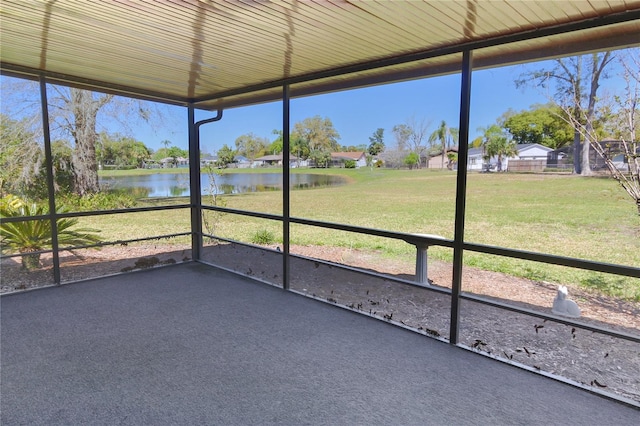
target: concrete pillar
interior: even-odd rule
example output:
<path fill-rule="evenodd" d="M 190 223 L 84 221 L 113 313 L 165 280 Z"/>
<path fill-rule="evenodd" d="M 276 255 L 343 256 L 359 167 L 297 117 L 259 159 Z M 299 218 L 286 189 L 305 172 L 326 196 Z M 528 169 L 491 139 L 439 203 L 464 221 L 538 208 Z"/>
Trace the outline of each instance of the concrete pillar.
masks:
<path fill-rule="evenodd" d="M 415 281 L 422 285 L 429 285 L 430 283 L 428 276 L 428 257 L 427 252 L 430 245 L 433 245 L 424 241 L 411 238 L 406 238 L 405 241 L 415 246 L 416 248 L 416 258 Z M 419 237 L 425 237 L 440 240 L 445 240 L 442 236 L 430 234 L 412 234 Z"/>
<path fill-rule="evenodd" d="M 427 285 L 429 284 L 428 275 L 428 268 L 427 264 L 428 262 L 427 255 L 428 245 L 416 245 L 416 266 L 415 281 L 421 284 Z"/>

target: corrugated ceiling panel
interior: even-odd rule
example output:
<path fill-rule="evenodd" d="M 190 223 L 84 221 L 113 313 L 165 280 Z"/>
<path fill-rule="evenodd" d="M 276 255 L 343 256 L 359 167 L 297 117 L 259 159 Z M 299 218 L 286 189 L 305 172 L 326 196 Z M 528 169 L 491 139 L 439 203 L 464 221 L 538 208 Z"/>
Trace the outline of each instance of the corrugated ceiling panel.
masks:
<path fill-rule="evenodd" d="M 382 1 L 259 1 L 137 0 L 85 1 L 3 0 L 0 6 L 2 41 L 1 59 L 4 69 L 43 71 L 69 81 L 163 97 L 173 100 L 203 99 L 226 93 L 235 93 L 235 99 L 225 99 L 231 105 L 252 98 L 237 93 L 247 88 L 353 65 L 451 46 L 496 36 L 517 33 L 628 10 L 640 11 L 640 0 L 529 2 L 450 1 L 446 2 L 421 1 L 401 2 Z M 555 54 L 557 45 L 579 46 L 579 38 L 595 34 L 607 38 L 608 31 L 592 30 L 560 36 L 551 40 L 543 38 L 519 45 L 523 52 L 515 52 L 503 46 L 486 57 L 476 55 L 477 61 L 490 63 L 498 58 L 523 58 L 525 52 L 532 57 Z M 406 76 L 417 69 L 441 72 L 442 65 L 427 65 L 415 63 L 333 78 L 334 82 L 316 81 L 315 87 L 328 89 L 346 86 L 350 82 L 379 82 L 385 75 Z M 281 91 L 277 87 L 254 97 L 261 100 Z M 315 86 L 313 82 L 304 83 L 305 93 Z M 625 37 L 633 40 L 638 35 L 628 32 Z M 618 42 L 626 35 L 615 33 Z"/>

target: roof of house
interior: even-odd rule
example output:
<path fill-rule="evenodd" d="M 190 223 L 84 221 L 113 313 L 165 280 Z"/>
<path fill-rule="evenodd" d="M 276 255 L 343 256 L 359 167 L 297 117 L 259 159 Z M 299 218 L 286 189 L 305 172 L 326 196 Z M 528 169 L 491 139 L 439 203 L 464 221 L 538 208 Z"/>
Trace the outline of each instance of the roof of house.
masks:
<path fill-rule="evenodd" d="M 458 147 L 449 147 L 451 148 L 447 148 L 446 151 L 447 153 L 452 152 L 458 153 Z M 442 156 L 442 150 L 438 151 L 440 152 L 430 154 L 430 157 L 435 157 Z"/>
<path fill-rule="evenodd" d="M 473 50 L 473 67 L 477 69 L 632 45 L 640 41 L 640 0 L 562 1 L 532 0 L 525 2 L 497 1 L 331 1 L 232 1 L 226 2 L 165 0 L 152 2 L 130 1 L 43 1 L 3 0 L 0 15 L 2 22 L 2 45 L 0 63 L 3 73 L 36 79 L 44 75 L 49 82 L 206 109 L 225 108 L 282 99 L 283 85 L 288 85 L 290 96 L 295 97 L 397 81 L 461 72 L 462 52 Z"/>
<path fill-rule="evenodd" d="M 554 149 L 538 144 L 539 143 L 535 143 L 531 144 L 517 144 L 516 147 L 519 153 L 535 148 L 548 152 L 552 151 Z"/>
<path fill-rule="evenodd" d="M 548 147 L 535 143 L 533 144 L 517 144 L 516 147 L 518 153 L 526 152 L 528 150 L 535 148 L 541 149 L 542 151 L 549 152 L 553 150 Z M 479 156 L 483 155 L 483 148 L 468 148 L 468 156 Z"/>
<path fill-rule="evenodd" d="M 483 149 L 481 148 L 469 148 L 468 151 L 468 156 L 479 156 L 483 155 Z"/>
<path fill-rule="evenodd" d="M 188 158 L 180 157 L 165 157 L 158 161 L 165 163 L 168 162 L 175 162 L 173 161 L 180 162 L 188 162 L 189 160 Z"/>
<path fill-rule="evenodd" d="M 358 160 L 366 156 L 364 151 L 359 151 L 357 152 L 332 152 L 331 154 L 331 158 L 334 159 L 347 159 Z"/>

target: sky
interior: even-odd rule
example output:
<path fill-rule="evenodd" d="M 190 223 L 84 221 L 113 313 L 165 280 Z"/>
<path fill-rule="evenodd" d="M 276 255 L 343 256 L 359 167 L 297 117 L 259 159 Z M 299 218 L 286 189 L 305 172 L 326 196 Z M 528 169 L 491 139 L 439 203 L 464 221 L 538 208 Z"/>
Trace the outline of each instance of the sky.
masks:
<path fill-rule="evenodd" d="M 347 146 L 368 145 L 370 136 L 379 128 L 384 128 L 384 142 L 389 148 L 396 143 L 391 129 L 396 125 L 410 122 L 426 124 L 429 134 L 436 129 L 443 119 L 449 127 L 459 127 L 460 73 L 436 77 L 306 97 L 291 100 L 291 129 L 297 121 L 318 115 L 331 120 L 340 137 L 338 144 Z M 472 75 L 472 84 L 470 126 L 470 141 L 483 133 L 477 129 L 492 125 L 506 110 L 524 111 L 533 105 L 546 103 L 550 100 L 541 88 L 530 85 L 524 88 L 517 88 L 514 81 L 525 72 L 543 67 L 551 67 L 547 61 L 532 64 L 518 65 L 474 71 Z M 221 121 L 203 125 L 201 129 L 201 152 L 215 154 L 225 143 L 234 149 L 234 141 L 241 135 L 251 133 L 272 141 L 276 138 L 272 131 L 282 129 L 282 102 L 275 102 L 225 110 Z M 158 108 L 162 113 L 162 117 L 147 125 L 140 123 L 124 128 L 114 120 L 99 117 L 99 131 L 105 130 L 111 133 L 120 132 L 143 142 L 154 151 L 163 147 L 162 141 L 169 140 L 174 145 L 184 149 L 188 147 L 187 108 L 162 105 Z M 599 96 L 619 88 L 622 83 L 619 78 L 603 79 Z M 216 112 L 196 111 L 196 120 L 212 117 Z"/>
<path fill-rule="evenodd" d="M 369 137 L 379 128 L 383 128 L 385 145 L 392 146 L 396 142 L 391 131 L 395 125 L 410 122 L 427 124 L 429 134 L 444 120 L 451 127 L 459 127 L 460 74 L 450 75 L 294 99 L 291 102 L 291 128 L 297 122 L 316 115 L 329 118 L 340 135 L 339 144 L 347 146 L 352 145 L 369 144 Z M 535 103 L 547 103 L 547 98 L 535 88 L 517 89 L 513 81 L 525 70 L 522 66 L 475 71 L 472 77 L 472 106 L 470 119 L 471 139 L 480 134 L 476 129 L 491 125 L 509 108 L 519 111 L 527 109 Z M 282 128 L 282 102 L 276 102 L 223 111 L 223 120 L 201 126 L 201 150 L 213 154 L 224 144 L 234 147 L 234 140 L 242 134 L 250 133 L 272 140 L 276 139 L 273 130 Z M 174 118 L 179 117 L 172 129 L 143 130 L 136 137 L 153 149 L 162 148 L 161 141 L 166 139 L 181 147 L 186 149 L 187 134 L 186 125 L 180 123 L 186 123 L 186 109 L 175 108 Z M 196 115 L 197 120 L 214 116 L 214 112 L 199 111 Z"/>
<path fill-rule="evenodd" d="M 428 128 L 428 134 L 435 130 L 443 119 L 451 127 L 459 127 L 460 74 L 449 75 L 294 99 L 291 102 L 291 129 L 297 121 L 317 115 L 329 118 L 340 136 L 338 143 L 344 146 L 370 144 L 369 138 L 379 127 L 384 129 L 384 141 L 387 146 L 395 145 L 392 129 L 395 125 L 412 121 L 416 123 L 424 122 Z M 472 75 L 472 86 L 470 124 L 470 141 L 483 133 L 478 129 L 494 124 L 499 117 L 508 110 L 523 111 L 536 104 L 549 103 L 549 96 L 543 89 L 533 86 L 517 88 L 514 81 L 527 71 L 545 66 L 545 62 L 513 66 L 474 71 Z M 281 101 L 267 104 L 225 110 L 221 121 L 201 126 L 201 151 L 213 154 L 225 143 L 234 149 L 236 137 L 249 133 L 274 141 L 273 130 L 282 128 L 282 106 Z M 166 138 L 182 148 L 187 148 L 187 130 L 185 124 L 177 124 L 173 132 L 168 129 L 160 129 L 155 132 L 141 132 L 138 138 L 154 150 L 163 146 L 159 143 Z M 622 82 L 615 79 L 603 80 L 599 95 L 612 90 Z M 196 114 L 197 120 L 215 116 L 214 112 L 201 111 Z M 182 109 L 175 114 L 186 124 L 186 110 Z"/>

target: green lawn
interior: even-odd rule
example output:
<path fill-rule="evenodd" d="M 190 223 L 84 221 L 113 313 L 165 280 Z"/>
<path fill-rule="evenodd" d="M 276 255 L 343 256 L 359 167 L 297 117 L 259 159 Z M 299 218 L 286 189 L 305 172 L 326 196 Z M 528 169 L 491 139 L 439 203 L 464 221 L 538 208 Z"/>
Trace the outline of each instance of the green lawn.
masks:
<path fill-rule="evenodd" d="M 633 203 L 615 181 L 605 178 L 586 178 L 563 175 L 509 174 L 474 174 L 469 174 L 465 234 L 466 241 L 632 266 L 640 266 L 640 219 Z M 348 177 L 350 184 L 329 188 L 293 191 L 291 195 L 291 216 L 404 232 L 435 234 L 453 239 L 456 177 L 454 172 L 435 170 L 387 170 L 363 168 L 359 169 L 332 169 L 294 170 L 293 173 L 328 173 Z M 464 260 L 466 264 L 534 279 L 596 288 L 609 294 L 640 301 L 640 280 L 466 252 Z M 414 248 L 405 242 L 303 226 L 293 225 L 291 231 L 292 244 L 333 245 L 356 248 L 381 250 L 388 256 L 413 256 Z M 187 211 L 163 212 L 111 217 L 107 219 L 96 217 L 82 219 L 102 229 L 104 236 L 122 238 L 126 233 L 120 225 L 134 222 L 135 234 L 153 235 L 166 232 L 174 224 L 180 232 L 189 228 L 189 216 Z M 258 231 L 269 230 L 281 241 L 281 223 L 226 214 L 215 220 L 217 235 L 249 242 Z M 264 192 L 223 197 L 225 205 L 231 208 L 282 214 L 282 192 Z M 430 256 L 447 261 L 452 260 L 452 250 L 444 248 L 431 248 Z M 249 171 L 254 173 L 275 171 L 267 169 Z M 229 170 L 224 173 L 247 172 L 243 170 Z"/>

